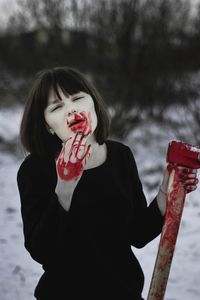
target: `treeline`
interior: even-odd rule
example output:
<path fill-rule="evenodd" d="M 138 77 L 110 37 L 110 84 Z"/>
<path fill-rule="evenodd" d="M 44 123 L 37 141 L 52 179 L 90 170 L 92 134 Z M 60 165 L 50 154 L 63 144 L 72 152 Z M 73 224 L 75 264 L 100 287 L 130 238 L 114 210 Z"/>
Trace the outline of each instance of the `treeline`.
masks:
<path fill-rule="evenodd" d="M 161 117 L 164 108 L 171 104 L 180 102 L 184 104 L 193 99 L 197 99 L 199 95 L 199 85 L 197 80 L 193 80 L 200 68 L 200 6 L 193 12 L 192 1 L 186 0 L 107 0 L 89 1 L 67 0 L 48 0 L 42 1 L 20 0 L 17 13 L 10 18 L 6 31 L 0 37 L 0 61 L 1 69 L 10 72 L 15 78 L 27 78 L 31 79 L 34 73 L 41 69 L 53 66 L 68 65 L 78 68 L 93 78 L 96 85 L 110 106 L 115 107 L 115 113 L 113 117 L 114 130 L 120 134 L 120 129 L 125 121 L 127 130 L 142 117 L 137 113 L 145 108 L 145 112 L 156 117 Z M 26 91 L 28 85 L 25 80 L 21 90 Z"/>

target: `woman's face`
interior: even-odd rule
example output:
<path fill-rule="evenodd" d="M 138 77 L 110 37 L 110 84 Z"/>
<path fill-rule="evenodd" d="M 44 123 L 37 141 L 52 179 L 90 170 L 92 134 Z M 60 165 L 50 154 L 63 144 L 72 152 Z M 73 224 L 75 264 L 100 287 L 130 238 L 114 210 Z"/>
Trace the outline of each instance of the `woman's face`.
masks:
<path fill-rule="evenodd" d="M 77 132 L 81 132 L 85 135 L 92 135 L 97 127 L 97 117 L 92 97 L 88 94 L 84 92 L 79 92 L 75 94 L 67 96 L 63 94 L 62 90 L 59 88 L 58 90 L 61 97 L 61 101 L 53 90 L 50 91 L 47 106 L 44 111 L 44 117 L 49 129 L 54 133 L 64 142 L 69 139 L 72 134 Z"/>

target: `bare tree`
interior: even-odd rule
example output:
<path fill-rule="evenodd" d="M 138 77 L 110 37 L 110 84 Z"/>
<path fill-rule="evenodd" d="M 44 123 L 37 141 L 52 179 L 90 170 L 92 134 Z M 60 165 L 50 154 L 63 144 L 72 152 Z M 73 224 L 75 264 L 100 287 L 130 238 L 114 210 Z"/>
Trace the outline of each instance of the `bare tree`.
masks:
<path fill-rule="evenodd" d="M 16 30 L 28 31 L 33 28 L 35 29 L 42 28 L 57 30 L 58 29 L 65 28 L 70 13 L 70 9 L 71 1 L 61 0 L 57 1 L 53 0 L 42 0 L 44 1 L 36 0 L 32 1 L 30 0 L 17 0 L 18 9 L 11 18 L 9 24 L 9 30 L 12 31 L 16 25 Z"/>

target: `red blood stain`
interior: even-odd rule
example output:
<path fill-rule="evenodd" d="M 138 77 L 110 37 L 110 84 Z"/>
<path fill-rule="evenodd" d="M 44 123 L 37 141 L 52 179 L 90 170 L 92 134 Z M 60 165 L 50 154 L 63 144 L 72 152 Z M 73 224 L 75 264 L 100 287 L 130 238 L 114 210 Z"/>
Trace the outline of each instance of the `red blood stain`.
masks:
<path fill-rule="evenodd" d="M 175 246 L 181 218 L 184 205 L 185 198 L 186 192 L 180 180 L 180 175 L 183 171 L 177 167 L 171 164 L 167 167 L 173 177 L 172 172 L 174 172 L 174 176 L 172 184 L 172 188 L 167 197 L 167 208 L 165 216 L 165 219 L 161 235 L 159 249 L 158 253 L 150 290 L 148 300 L 162 300 L 165 292 L 166 286 L 167 281 L 172 259 Z"/>
<path fill-rule="evenodd" d="M 167 156 L 167 161 L 174 164 L 174 163 L 178 165 L 185 166 L 193 169 L 197 169 L 200 168 L 200 158 L 199 160 L 200 154 L 200 147 L 197 146 L 193 146 L 180 141 L 172 141 L 169 145 Z"/>
<path fill-rule="evenodd" d="M 67 121 L 67 125 L 71 130 L 71 131 L 75 133 L 75 137 L 69 152 L 68 161 L 64 161 L 65 149 L 66 144 L 65 144 L 59 156 L 57 163 L 57 168 L 58 174 L 60 178 L 66 181 L 76 179 L 82 174 L 86 160 L 90 152 L 91 145 L 85 146 L 87 145 L 82 142 L 84 137 L 89 135 L 92 131 L 90 122 L 89 118 L 85 112 L 78 113 L 74 113 L 74 117 L 72 121 Z M 83 156 L 79 157 L 80 149 Z M 67 142 L 73 138 L 69 138 Z M 80 139 L 78 140 L 78 136 Z M 81 133 L 81 138 L 80 136 Z"/>
<path fill-rule="evenodd" d="M 74 113 L 74 118 L 69 124 L 69 121 L 67 121 L 67 125 L 69 126 L 74 122 L 79 122 L 77 123 L 76 123 L 70 127 L 71 131 L 76 132 L 80 132 L 86 135 L 90 134 L 92 130 L 91 128 L 91 124 L 90 124 L 88 116 L 83 112 L 78 113 Z"/>
<path fill-rule="evenodd" d="M 165 291 L 174 250 L 178 233 L 186 195 L 186 191 L 180 180 L 180 175 L 184 171 L 177 166 L 186 166 L 187 168 L 196 169 L 200 168 L 200 163 L 199 159 L 200 155 L 200 148 L 178 141 L 172 141 L 169 145 L 167 156 L 168 165 L 167 168 L 170 173 L 170 177 L 173 176 L 172 185 L 167 195 L 167 206 L 164 223 L 161 235 L 159 247 L 157 257 L 150 288 L 148 298 L 148 300 L 162 300 L 164 296 Z"/>
<path fill-rule="evenodd" d="M 174 176 L 172 189 L 170 193 L 168 194 L 167 203 L 167 208 L 165 218 L 165 224 L 164 224 L 162 236 L 161 241 L 161 245 L 171 251 L 173 250 L 175 244 L 178 231 L 179 227 L 179 222 L 181 218 L 184 201 L 186 192 L 180 180 L 180 175 L 183 171 L 175 167 L 175 171 Z"/>

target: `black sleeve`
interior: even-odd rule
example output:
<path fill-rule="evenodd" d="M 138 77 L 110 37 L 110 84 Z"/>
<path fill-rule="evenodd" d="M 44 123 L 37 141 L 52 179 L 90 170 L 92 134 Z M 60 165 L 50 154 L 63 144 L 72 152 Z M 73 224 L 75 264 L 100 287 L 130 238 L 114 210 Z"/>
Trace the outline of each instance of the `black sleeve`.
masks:
<path fill-rule="evenodd" d="M 130 149 L 128 147 L 128 154 L 130 178 L 130 183 L 132 187 L 132 197 L 133 201 L 132 205 L 133 209 L 132 217 L 131 240 L 131 244 L 136 247 L 140 248 L 144 246 L 160 234 L 163 226 L 164 218 L 161 213 L 158 206 L 156 198 L 151 202 L 149 206 L 147 206 L 147 203 L 139 176 L 135 160 L 133 155 Z"/>
<path fill-rule="evenodd" d="M 55 171 L 52 167 L 50 168 L 43 162 L 30 156 L 24 160 L 19 169 L 17 175 L 17 180 L 21 203 L 21 211 L 23 224 L 25 247 L 28 251 L 34 260 L 42 264 L 47 264 L 50 262 L 59 241 L 59 230 L 61 226 L 67 226 L 68 218 L 68 212 L 63 209 L 58 200 L 55 191 L 56 180 Z"/>

